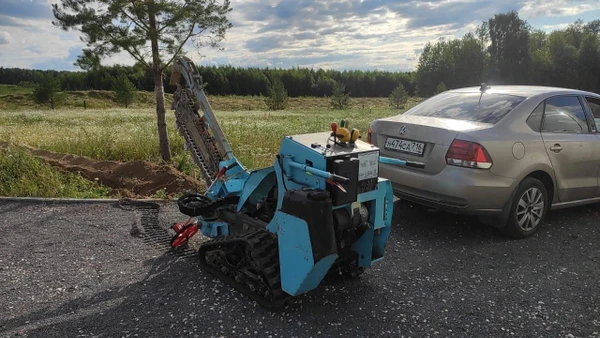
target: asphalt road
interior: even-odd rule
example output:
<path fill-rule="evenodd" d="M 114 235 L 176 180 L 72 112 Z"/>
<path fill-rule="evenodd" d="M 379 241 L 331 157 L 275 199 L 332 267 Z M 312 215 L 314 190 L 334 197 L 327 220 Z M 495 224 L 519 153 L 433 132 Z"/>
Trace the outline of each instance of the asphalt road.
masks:
<path fill-rule="evenodd" d="M 279 312 L 268 312 L 197 268 L 193 255 L 178 255 L 167 252 L 167 245 L 159 243 L 162 229 L 141 227 L 140 213 L 106 204 L 79 205 L 16 203 L 0 202 L 0 336 L 57 337 L 229 337 L 248 336 L 271 337 L 403 337 L 407 336 L 514 337 L 600 337 L 600 205 L 550 212 L 546 226 L 534 237 L 524 240 L 509 240 L 496 230 L 469 218 L 427 211 L 398 202 L 386 259 L 355 280 L 322 286 Z M 159 221 L 163 229 L 182 218 L 172 204 L 160 206 Z"/>

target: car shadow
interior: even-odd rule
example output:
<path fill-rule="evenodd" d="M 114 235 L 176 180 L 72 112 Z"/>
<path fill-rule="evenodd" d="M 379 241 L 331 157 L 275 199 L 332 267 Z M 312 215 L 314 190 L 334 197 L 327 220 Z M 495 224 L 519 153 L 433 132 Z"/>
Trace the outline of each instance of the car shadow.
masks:
<path fill-rule="evenodd" d="M 430 241 L 455 241 L 459 239 L 463 242 L 502 242 L 510 239 L 496 228 L 485 224 L 475 216 L 460 215 L 433 209 L 406 201 L 400 200 L 395 203 L 392 234 L 395 238 L 410 238 L 417 237 L 420 239 Z"/>
<path fill-rule="evenodd" d="M 483 223 L 478 217 L 455 214 L 443 211 L 435 210 L 416 204 L 400 200 L 395 203 L 393 222 L 392 236 L 397 239 L 402 238 L 412 238 L 417 237 L 422 240 L 431 241 L 457 241 L 465 244 L 472 243 L 494 243 L 512 241 L 517 240 L 504 234 L 497 228 Z M 544 222 L 536 234 L 529 238 L 533 239 L 537 237 L 554 236 L 579 232 L 586 222 L 597 219 L 600 215 L 600 203 L 569 208 L 549 211 Z"/>

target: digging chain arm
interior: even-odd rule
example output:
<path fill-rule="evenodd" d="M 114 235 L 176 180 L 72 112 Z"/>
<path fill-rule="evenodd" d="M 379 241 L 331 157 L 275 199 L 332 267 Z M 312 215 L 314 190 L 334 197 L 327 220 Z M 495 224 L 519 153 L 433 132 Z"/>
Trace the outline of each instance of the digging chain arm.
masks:
<path fill-rule="evenodd" d="M 179 57 L 174 61 L 170 84 L 176 85 L 177 89 L 174 94 L 171 108 L 175 110 L 176 123 L 178 131 L 184 139 L 195 163 L 201 169 L 202 175 L 208 187 L 212 184 L 219 171 L 219 162 L 226 160 L 230 160 L 234 158 L 231 147 L 219 125 L 212 109 L 202 88 L 202 79 L 196 67 L 190 59 L 183 57 Z M 182 76 L 186 87 L 182 87 L 178 82 Z"/>

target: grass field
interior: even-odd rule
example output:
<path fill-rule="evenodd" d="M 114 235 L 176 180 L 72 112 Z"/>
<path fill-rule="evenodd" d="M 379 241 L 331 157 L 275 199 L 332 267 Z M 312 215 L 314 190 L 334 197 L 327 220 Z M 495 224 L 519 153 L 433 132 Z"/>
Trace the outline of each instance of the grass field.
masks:
<path fill-rule="evenodd" d="M 147 105 L 143 108 L 108 108 L 86 109 L 70 107 L 53 110 L 43 109 L 0 109 L 0 140 L 20 145 L 27 145 L 48 150 L 91 157 L 95 159 L 124 161 L 145 160 L 160 162 L 155 112 L 151 106 Z M 351 127 L 358 128 L 365 136 L 369 123 L 374 119 L 401 113 L 387 107 L 387 100 L 383 98 L 354 100 L 354 107 L 344 111 L 327 110 L 327 100 L 322 98 L 305 98 L 295 99 L 289 110 L 275 112 L 251 108 L 263 101 L 253 100 L 242 97 L 209 97 L 220 124 L 236 155 L 248 169 L 256 169 L 271 165 L 280 146 L 281 139 L 285 136 L 294 134 L 327 131 L 332 121 L 349 120 Z M 198 178 L 199 174 L 184 147 L 183 139 L 176 132 L 173 111 L 167 111 L 167 118 L 169 135 L 173 157 L 173 164 L 188 175 Z M 248 104 L 252 110 L 242 109 L 226 110 L 217 108 L 225 106 L 240 108 Z M 418 102 L 413 99 L 407 104 L 407 108 Z"/>
<path fill-rule="evenodd" d="M 33 86 L 26 86 L 28 87 L 23 86 L 9 85 L 4 85 L 0 84 L 0 96 L 19 94 L 23 94 L 32 93 L 33 89 Z"/>

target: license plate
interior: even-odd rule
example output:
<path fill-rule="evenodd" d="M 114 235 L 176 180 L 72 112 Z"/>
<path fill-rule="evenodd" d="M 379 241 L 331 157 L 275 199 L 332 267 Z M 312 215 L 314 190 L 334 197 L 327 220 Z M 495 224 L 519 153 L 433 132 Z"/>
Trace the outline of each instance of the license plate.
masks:
<path fill-rule="evenodd" d="M 424 143 L 404 140 L 388 137 L 384 145 L 385 149 L 389 149 L 393 150 L 418 155 L 422 157 L 425 145 Z"/>

